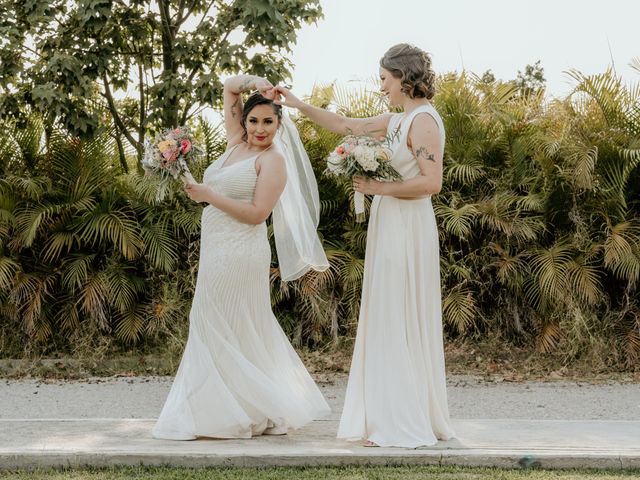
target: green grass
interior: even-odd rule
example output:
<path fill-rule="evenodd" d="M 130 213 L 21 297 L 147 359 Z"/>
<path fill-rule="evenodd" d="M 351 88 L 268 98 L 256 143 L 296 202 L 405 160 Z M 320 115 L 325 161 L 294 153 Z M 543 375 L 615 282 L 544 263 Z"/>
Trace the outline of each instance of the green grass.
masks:
<path fill-rule="evenodd" d="M 169 468 L 123 467 L 99 469 L 48 470 L 9 472 L 0 472 L 0 479 L 21 480 L 118 480 L 124 479 L 185 480 L 308 480 L 338 479 L 343 480 L 421 480 L 425 479 L 434 480 L 570 480 L 587 479 L 610 480 L 625 480 L 640 478 L 640 470 L 615 471 L 573 470 L 505 470 L 485 468 L 439 467 L 426 466 L 422 467 L 355 467 L 333 468 L 276 468 L 254 469 L 197 469 Z"/>

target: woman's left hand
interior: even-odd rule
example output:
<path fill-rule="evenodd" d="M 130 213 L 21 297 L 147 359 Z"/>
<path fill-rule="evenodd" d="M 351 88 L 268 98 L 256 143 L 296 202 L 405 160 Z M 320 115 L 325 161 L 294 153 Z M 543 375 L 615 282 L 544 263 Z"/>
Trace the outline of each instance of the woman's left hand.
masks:
<path fill-rule="evenodd" d="M 355 191 L 368 195 L 381 195 L 383 187 L 383 182 L 364 177 L 358 176 L 354 176 L 352 180 L 353 187 Z"/>
<path fill-rule="evenodd" d="M 209 202 L 209 200 L 213 191 L 210 187 L 204 184 L 196 183 L 187 183 L 185 186 L 185 191 L 189 198 L 196 202 Z"/>

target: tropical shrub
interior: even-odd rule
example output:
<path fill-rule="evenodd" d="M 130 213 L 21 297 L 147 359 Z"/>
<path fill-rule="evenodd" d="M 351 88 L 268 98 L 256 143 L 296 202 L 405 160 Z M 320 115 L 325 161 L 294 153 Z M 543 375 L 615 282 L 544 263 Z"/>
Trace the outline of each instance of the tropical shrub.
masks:
<path fill-rule="evenodd" d="M 444 321 L 448 337 L 478 341 L 491 337 L 540 352 L 563 352 L 568 360 L 597 353 L 612 364 L 634 368 L 640 354 L 640 106 L 640 87 L 624 85 L 611 71 L 589 77 L 573 71 L 575 90 L 565 98 L 546 101 L 542 90 L 521 90 L 516 84 L 462 74 L 441 77 L 435 103 L 444 120 L 447 134 L 443 191 L 433 199 L 439 225 Z M 2 357 L 32 352 L 71 351 L 82 336 L 111 337 L 119 349 L 159 348 L 171 340 L 180 345 L 184 340 L 198 257 L 199 208 L 178 191 L 162 203 L 156 202 L 154 184 L 121 168 L 121 154 L 109 131 L 83 143 L 59 130 L 46 132 L 35 116 L 27 125 L 5 124 L 0 139 L 0 320 Z M 296 120 L 318 179 L 321 201 L 320 233 L 332 268 L 285 284 L 280 281 L 275 254 L 271 272 L 272 305 L 284 328 L 296 345 L 317 346 L 353 337 L 358 315 L 367 227 L 354 221 L 351 190 L 337 179 L 323 176 L 324 160 L 340 138 L 301 117 Z M 388 110 L 379 93 L 328 86 L 316 88 L 309 101 L 351 116 L 372 116 Z M 195 170 L 196 179 L 224 148 L 223 131 L 202 121 L 196 129 L 209 152 Z"/>

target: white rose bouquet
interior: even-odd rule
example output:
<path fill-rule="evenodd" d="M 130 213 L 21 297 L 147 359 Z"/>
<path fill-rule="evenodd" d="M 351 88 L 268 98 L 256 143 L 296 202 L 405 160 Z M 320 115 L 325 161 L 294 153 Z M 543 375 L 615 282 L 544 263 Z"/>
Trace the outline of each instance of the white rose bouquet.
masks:
<path fill-rule="evenodd" d="M 386 146 L 384 142 L 380 142 L 369 136 L 359 136 L 349 135 L 331 152 L 327 159 L 327 169 L 325 173 L 332 176 L 345 177 L 361 176 L 378 180 L 400 180 L 403 178 L 390 163 L 391 152 Z M 364 221 L 364 194 L 355 191 L 354 196 L 354 202 L 356 217 L 356 221 L 360 222 Z"/>

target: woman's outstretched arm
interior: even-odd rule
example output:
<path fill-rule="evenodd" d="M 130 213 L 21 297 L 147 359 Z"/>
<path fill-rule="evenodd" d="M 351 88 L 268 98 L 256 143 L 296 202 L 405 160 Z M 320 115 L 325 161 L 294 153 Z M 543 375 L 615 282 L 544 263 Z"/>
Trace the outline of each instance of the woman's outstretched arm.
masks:
<path fill-rule="evenodd" d="M 391 114 L 387 113 L 375 117 L 363 118 L 350 118 L 307 104 L 295 96 L 291 91 L 284 87 L 280 86 L 274 87 L 275 97 L 274 102 L 281 105 L 297 109 L 315 123 L 335 133 L 342 135 L 371 135 L 376 137 L 385 136 Z"/>

